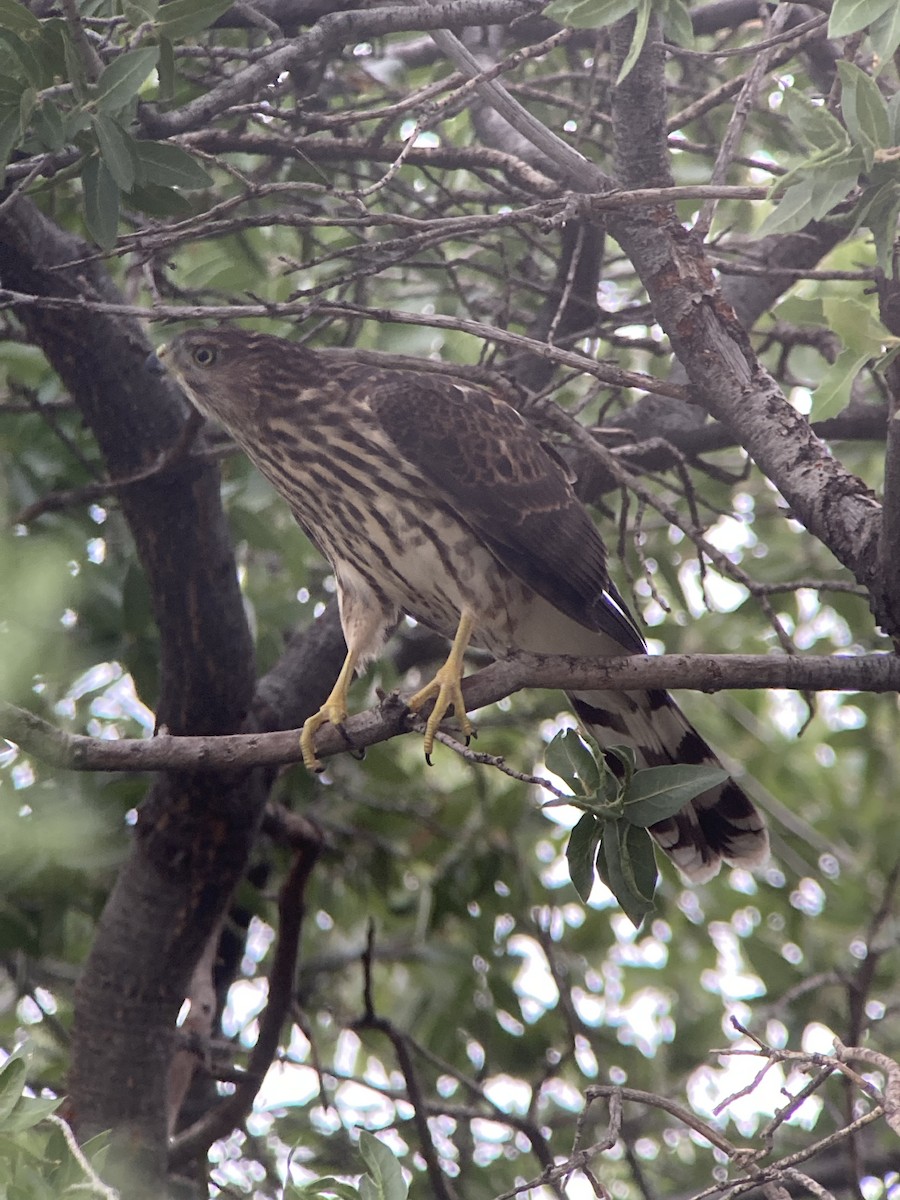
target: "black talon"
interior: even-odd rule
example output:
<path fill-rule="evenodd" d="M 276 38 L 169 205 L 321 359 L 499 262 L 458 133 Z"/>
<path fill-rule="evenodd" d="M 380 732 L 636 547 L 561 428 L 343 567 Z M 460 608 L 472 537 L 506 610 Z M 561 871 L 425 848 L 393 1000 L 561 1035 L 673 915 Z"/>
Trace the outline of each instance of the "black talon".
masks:
<path fill-rule="evenodd" d="M 348 733 L 343 722 L 339 722 L 335 727 L 337 729 L 344 741 L 348 750 L 352 753 L 357 752 L 360 748 L 356 746 L 352 738 Z"/>

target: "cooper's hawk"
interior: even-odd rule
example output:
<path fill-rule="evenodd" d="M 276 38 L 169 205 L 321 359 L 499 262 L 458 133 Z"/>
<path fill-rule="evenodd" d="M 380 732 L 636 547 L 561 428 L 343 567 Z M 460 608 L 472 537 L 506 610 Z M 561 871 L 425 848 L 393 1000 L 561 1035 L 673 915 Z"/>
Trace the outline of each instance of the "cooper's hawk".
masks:
<path fill-rule="evenodd" d="M 452 706 L 466 733 L 471 731 L 460 691 L 464 652 L 471 643 L 499 657 L 516 650 L 590 657 L 646 653 L 644 641 L 629 611 L 607 576 L 605 547 L 586 508 L 576 499 L 565 464 L 515 410 L 487 389 L 428 371 L 376 368 L 343 352 L 315 351 L 272 336 L 227 329 L 183 333 L 160 353 L 200 412 L 221 422 L 289 504 L 293 514 L 328 559 L 334 572 L 348 656 L 322 710 L 305 723 L 301 743 L 306 766 L 315 768 L 314 736 L 321 724 L 346 720 L 348 688 L 354 673 L 379 653 L 385 639 L 404 612 L 453 640 L 449 657 L 432 682 L 409 701 L 414 710 L 435 699 L 424 739 L 429 754 L 438 725 Z M 693 800 L 680 813 L 651 827 L 654 838 L 690 880 L 707 880 L 723 861 L 749 866 L 765 860 L 769 845 L 763 820 L 743 791 L 730 779 Z M 715 757 L 666 692 L 572 692 L 573 709 L 601 746 L 628 744 L 635 750 L 638 766 L 715 763 Z"/>

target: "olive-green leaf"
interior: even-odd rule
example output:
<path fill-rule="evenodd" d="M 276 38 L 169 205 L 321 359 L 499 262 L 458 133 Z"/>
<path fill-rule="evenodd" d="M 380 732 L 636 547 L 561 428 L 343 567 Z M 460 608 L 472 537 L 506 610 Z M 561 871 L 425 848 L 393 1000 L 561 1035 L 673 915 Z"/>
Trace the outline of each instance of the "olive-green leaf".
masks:
<path fill-rule="evenodd" d="M 71 37 L 66 33 L 63 37 L 63 50 L 66 67 L 66 73 L 76 98 L 80 103 L 85 101 L 87 94 L 87 81 L 83 63 L 77 49 L 74 44 Z"/>
<path fill-rule="evenodd" d="M 826 326 L 839 336 L 844 346 L 855 350 L 872 358 L 882 354 L 887 333 L 871 305 L 851 296 L 832 293 L 822 297 L 822 305 Z"/>
<path fill-rule="evenodd" d="M 602 880 L 613 894 L 625 913 L 636 927 L 640 926 L 645 916 L 654 909 L 653 900 L 658 874 L 651 840 L 646 832 L 624 821 L 606 821 L 601 839 L 601 852 L 597 860 L 597 866 Z"/>
<path fill-rule="evenodd" d="M 677 44 L 690 49 L 694 44 L 695 39 L 690 9 L 685 0 L 668 0 L 664 15 L 665 30 L 668 37 Z"/>
<path fill-rule="evenodd" d="M 134 186 L 129 194 L 128 203 L 130 207 L 154 217 L 177 217 L 182 218 L 190 215 L 193 211 L 191 204 L 182 194 L 175 189 L 151 183 L 142 183 Z"/>
<path fill-rule="evenodd" d="M 28 87 L 23 91 L 19 101 L 20 117 L 20 127 L 24 136 L 28 130 L 30 124 L 31 116 L 37 101 L 37 90 L 32 87 Z"/>
<path fill-rule="evenodd" d="M 900 44 L 900 5 L 892 4 L 877 20 L 871 23 L 868 33 L 878 66 L 877 75 L 891 63 L 895 52 Z M 899 95 L 895 92 L 894 99 Z"/>
<path fill-rule="evenodd" d="M 138 28 L 142 23 L 154 21 L 157 17 L 159 6 L 158 0 L 124 0 L 123 7 L 123 14 L 133 28 Z"/>
<path fill-rule="evenodd" d="M 160 36 L 159 42 L 160 56 L 157 67 L 159 88 L 158 95 L 160 103 L 167 103 L 174 98 L 176 75 L 174 49 L 172 42 L 168 37 Z"/>
<path fill-rule="evenodd" d="M 0 1071 L 0 1122 L 4 1121 L 14 1109 L 21 1097 L 27 1076 L 27 1065 L 23 1058 L 16 1056 L 11 1056 Z"/>
<path fill-rule="evenodd" d="M 900 179 L 890 181 L 876 188 L 869 189 L 871 194 L 865 197 L 865 211 L 857 215 L 857 223 L 864 225 L 871 230 L 875 242 L 877 263 L 886 274 L 890 273 L 894 242 L 896 234 L 898 215 L 900 211 Z"/>
<path fill-rule="evenodd" d="M 0 28 L 7 29 L 17 34 L 23 34 L 29 36 L 38 36 L 41 31 L 40 21 L 22 4 L 15 0 L 0 0 Z"/>
<path fill-rule="evenodd" d="M 111 173 L 103 161 L 99 157 L 95 156 L 87 160 L 82 171 L 82 180 L 84 196 L 85 222 L 90 233 L 101 248 L 107 249 L 114 245 L 118 229 L 119 209 L 119 189 Z"/>
<path fill-rule="evenodd" d="M 810 173 L 813 183 L 813 192 L 811 204 L 811 220 L 818 220 L 830 213 L 851 191 L 857 184 L 860 176 L 871 164 L 866 162 L 867 154 L 863 146 L 851 146 L 832 155 L 816 164 Z"/>
<path fill-rule="evenodd" d="M 647 768 L 635 773 L 624 796 L 624 816 L 633 825 L 646 827 L 674 815 L 695 797 L 725 781 L 729 774 L 720 767 L 678 764 Z"/>
<path fill-rule="evenodd" d="M 835 416 L 845 408 L 849 402 L 853 383 L 859 372 L 873 356 L 868 353 L 849 348 L 845 348 L 828 370 L 813 393 L 811 405 L 811 417 L 817 421 Z"/>
<path fill-rule="evenodd" d="M 633 747 L 626 745 L 616 745 L 605 748 L 604 754 L 615 759 L 621 764 L 624 783 L 627 784 L 637 767 L 636 755 Z"/>
<path fill-rule="evenodd" d="M 896 0 L 834 0 L 828 24 L 828 38 L 837 38 L 846 36 L 868 26 L 896 4 Z"/>
<path fill-rule="evenodd" d="M 836 117 L 822 104 L 815 104 L 798 89 L 787 88 L 783 94 L 781 109 L 793 126 L 807 142 L 817 150 L 824 151 L 848 146 L 847 132 Z"/>
<path fill-rule="evenodd" d="M 598 29 L 608 26 L 634 10 L 637 6 L 639 0 L 555 0 L 544 9 L 544 16 L 568 27 Z"/>
<path fill-rule="evenodd" d="M 134 150 L 135 142 L 114 119 L 101 112 L 94 117 L 91 123 L 97 139 L 102 159 L 119 188 L 129 193 L 136 182 L 136 155 Z"/>
<path fill-rule="evenodd" d="M 848 130 L 854 141 L 875 148 L 888 148 L 891 143 L 891 124 L 886 103 L 877 85 L 871 77 L 852 63 L 840 62 L 838 67 L 842 85 L 841 106 Z M 871 162 L 867 160 L 867 167 L 871 167 Z"/>
<path fill-rule="evenodd" d="M 550 743 L 545 753 L 545 762 L 547 769 L 565 781 L 574 794 L 580 798 L 593 796 L 597 793 L 601 780 L 600 768 L 596 760 L 574 729 L 567 729 L 557 734 Z"/>
<path fill-rule="evenodd" d="M 0 1130 L 6 1134 L 16 1134 L 33 1127 L 57 1109 L 62 1102 L 61 1098 L 52 1099 L 27 1097 L 22 1096 L 11 1113 L 0 1121 Z"/>
<path fill-rule="evenodd" d="M 135 145 L 138 156 L 145 168 L 144 176 L 160 186 L 177 187 L 189 190 L 212 186 L 213 180 L 192 155 L 173 143 L 149 141 L 137 141 Z"/>
<path fill-rule="evenodd" d="M 571 831 L 566 850 L 566 856 L 571 881 L 582 901 L 586 903 L 592 891 L 596 858 L 603 825 L 592 813 L 584 813 Z"/>
<path fill-rule="evenodd" d="M 24 40 L 8 30 L 0 27 L 0 41 L 6 45 L 18 61 L 24 76 L 32 84 L 37 87 L 43 86 L 44 80 L 44 73 L 43 68 L 34 51 Z"/>
<path fill-rule="evenodd" d="M 171 0 L 160 8 L 157 28 L 161 35 L 175 42 L 203 31 L 232 6 L 234 0 Z"/>
<path fill-rule="evenodd" d="M 360 1196 L 359 1190 L 354 1186 L 330 1176 L 324 1176 L 309 1183 L 300 1185 L 295 1183 L 288 1184 L 283 1194 L 283 1200 L 323 1200 L 327 1198 L 335 1197 L 339 1200 L 359 1200 Z"/>
<path fill-rule="evenodd" d="M 42 144 L 50 151 L 58 151 L 65 145 L 66 139 L 65 130 L 58 106 L 54 103 L 45 101 L 39 106 L 34 114 L 33 123 L 33 129 L 36 136 Z"/>
<path fill-rule="evenodd" d="M 155 69 L 160 49 L 156 46 L 146 46 L 138 49 L 122 53 L 104 68 L 96 84 L 96 102 L 99 109 L 106 114 L 114 115 L 122 110 L 138 92 L 150 73 Z"/>
<path fill-rule="evenodd" d="M 759 231 L 759 236 L 766 236 L 773 233 L 785 233 L 794 232 L 802 228 L 811 221 L 814 204 L 814 179 L 808 174 L 785 189 L 784 193 L 777 206 L 764 220 Z"/>
<path fill-rule="evenodd" d="M 637 13 L 634 32 L 628 52 L 617 77 L 616 83 L 620 85 L 633 68 L 643 48 L 646 39 L 652 7 L 651 0 L 638 0 Z"/>
<path fill-rule="evenodd" d="M 371 1182 L 374 1186 L 374 1194 L 380 1200 L 406 1200 L 408 1189 L 399 1163 L 395 1155 L 386 1145 L 373 1135 L 365 1131 L 361 1131 L 359 1144 L 360 1152 L 369 1170 Z"/>
<path fill-rule="evenodd" d="M 18 105 L 14 108 L 0 108 L 0 178 L 5 174 L 5 170 L 13 151 L 21 140 L 20 115 Z"/>
<path fill-rule="evenodd" d="M 24 88 L 23 80 L 4 74 L 0 74 L 0 106 L 5 107 L 12 105 L 18 105 Z"/>

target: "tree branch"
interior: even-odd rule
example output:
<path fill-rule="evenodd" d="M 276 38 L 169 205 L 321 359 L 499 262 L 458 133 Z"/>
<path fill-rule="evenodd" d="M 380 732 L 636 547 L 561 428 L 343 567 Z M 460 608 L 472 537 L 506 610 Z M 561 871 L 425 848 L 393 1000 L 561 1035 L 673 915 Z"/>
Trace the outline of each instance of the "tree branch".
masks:
<path fill-rule="evenodd" d="M 599 659 L 523 654 L 492 664 L 463 681 L 468 712 L 492 704 L 523 688 L 627 690 L 682 687 L 709 692 L 733 689 L 784 688 L 805 691 L 862 691 L 880 693 L 900 691 L 900 660 L 886 653 L 861 656 L 691 655 L 633 656 Z M 299 761 L 298 730 L 287 730 L 266 734 L 243 734 L 215 737 L 179 737 L 163 734 L 151 739 L 124 739 L 116 741 L 64 733 L 29 712 L 7 704 L 0 704 L 0 734 L 38 759 L 69 770 L 138 771 L 177 770 L 196 772 L 245 770 L 255 766 L 272 766 Z M 346 750 L 349 743 L 358 750 L 406 731 L 408 709 L 395 693 L 378 707 L 347 720 L 344 734 L 328 725 L 317 735 L 316 752 L 325 758 Z"/>
<path fill-rule="evenodd" d="M 171 1169 L 206 1151 L 215 1140 L 225 1136 L 242 1123 L 252 1109 L 254 1099 L 277 1052 L 283 1026 L 291 1008 L 302 922 L 305 915 L 305 893 L 322 845 L 309 838 L 294 854 L 292 865 L 280 892 L 278 906 L 278 938 L 268 979 L 268 1000 L 260 1022 L 257 1040 L 250 1054 L 247 1069 L 233 1093 L 210 1110 L 196 1123 L 176 1136 L 171 1144 L 169 1163 Z"/>
<path fill-rule="evenodd" d="M 441 0 L 433 5 L 384 5 L 366 10 L 332 11 L 321 17 L 310 30 L 289 41 L 277 43 L 249 66 L 237 71 L 226 81 L 175 111 L 163 113 L 146 105 L 142 106 L 140 118 L 148 136 L 161 139 L 207 125 L 227 108 L 253 99 L 262 94 L 273 79 L 327 53 L 349 44 L 376 39 L 393 33 L 509 23 L 516 18 L 532 14 L 539 5 L 522 0 Z"/>

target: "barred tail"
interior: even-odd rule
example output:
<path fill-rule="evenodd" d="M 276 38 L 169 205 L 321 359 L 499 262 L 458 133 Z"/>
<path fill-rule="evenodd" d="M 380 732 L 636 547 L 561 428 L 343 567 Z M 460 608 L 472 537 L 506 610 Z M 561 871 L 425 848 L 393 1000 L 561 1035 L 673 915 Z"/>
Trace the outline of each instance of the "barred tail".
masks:
<path fill-rule="evenodd" d="M 740 787 L 731 779 L 697 797 L 674 816 L 650 826 L 649 832 L 688 880 L 702 883 L 717 874 L 723 860 L 734 866 L 751 867 L 760 865 L 769 855 L 768 835 L 763 817 Z M 666 765 L 674 763 L 722 765 L 665 690 L 641 692 L 590 692 L 569 694 L 575 713 L 602 747 L 625 743 L 635 750 L 639 767 Z"/>

